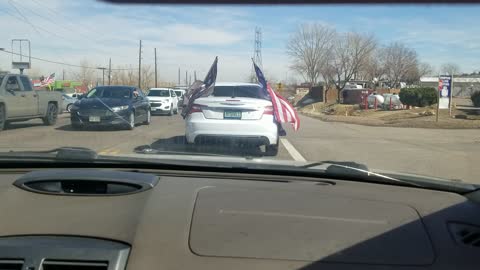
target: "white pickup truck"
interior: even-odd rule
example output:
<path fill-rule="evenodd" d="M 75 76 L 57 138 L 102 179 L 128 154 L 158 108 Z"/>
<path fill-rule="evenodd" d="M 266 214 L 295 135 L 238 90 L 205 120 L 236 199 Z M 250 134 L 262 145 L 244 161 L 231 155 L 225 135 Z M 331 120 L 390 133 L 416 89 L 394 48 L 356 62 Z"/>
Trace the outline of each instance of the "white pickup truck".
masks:
<path fill-rule="evenodd" d="M 31 81 L 28 76 L 24 75 L 16 74 L 0 73 L 0 130 L 3 130 L 6 124 L 10 122 L 24 121 L 36 118 L 41 118 L 45 125 L 55 125 L 59 111 L 59 108 L 62 108 L 62 96 L 60 92 L 41 90 L 34 90 Z"/>

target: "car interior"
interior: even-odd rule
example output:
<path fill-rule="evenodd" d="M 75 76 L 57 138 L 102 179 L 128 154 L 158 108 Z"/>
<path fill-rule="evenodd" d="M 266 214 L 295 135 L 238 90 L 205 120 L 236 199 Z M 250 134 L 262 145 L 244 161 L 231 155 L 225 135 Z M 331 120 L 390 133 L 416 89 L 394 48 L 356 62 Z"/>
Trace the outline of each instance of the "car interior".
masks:
<path fill-rule="evenodd" d="M 0 221 L 0 269 L 132 269 L 148 269 L 152 268 L 179 269 L 197 268 L 216 269 L 476 269 L 480 242 L 480 191 L 463 194 L 400 186 L 357 182 L 344 180 L 264 173 L 243 173 L 185 167 L 174 171 L 171 166 L 141 167 L 110 164 L 91 166 L 64 163 L 2 170 L 0 185 L 0 211 L 3 217 Z"/>

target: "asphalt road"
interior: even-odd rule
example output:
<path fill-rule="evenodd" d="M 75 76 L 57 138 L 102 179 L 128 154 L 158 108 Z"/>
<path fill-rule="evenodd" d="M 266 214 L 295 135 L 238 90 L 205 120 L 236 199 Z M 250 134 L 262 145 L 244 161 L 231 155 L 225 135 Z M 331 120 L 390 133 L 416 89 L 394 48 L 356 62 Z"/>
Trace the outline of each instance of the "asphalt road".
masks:
<path fill-rule="evenodd" d="M 452 179 L 461 179 L 467 182 L 480 183 L 480 130 L 454 130 L 372 127 L 340 123 L 328 122 L 301 116 L 301 128 L 296 133 L 286 126 L 288 136 L 282 137 L 278 155 L 274 157 L 262 157 L 287 160 L 296 160 L 319 161 L 325 160 L 352 161 L 365 164 L 371 168 L 428 175 Z M 77 131 L 70 128 L 69 114 L 62 114 L 55 126 L 44 126 L 39 119 L 25 122 L 13 123 L 5 130 L 0 133 L 0 151 L 20 150 L 47 150 L 62 146 L 75 146 L 91 148 L 101 154 L 117 155 L 128 154 L 146 145 L 158 150 L 170 152 L 194 152 L 202 154 L 216 154 L 236 156 L 248 156 L 261 157 L 261 150 L 256 147 L 241 145 L 232 145 L 223 142 L 195 147 L 184 144 L 184 122 L 180 116 L 153 116 L 151 126 L 137 126 L 133 131 L 114 129 L 93 129 Z"/>

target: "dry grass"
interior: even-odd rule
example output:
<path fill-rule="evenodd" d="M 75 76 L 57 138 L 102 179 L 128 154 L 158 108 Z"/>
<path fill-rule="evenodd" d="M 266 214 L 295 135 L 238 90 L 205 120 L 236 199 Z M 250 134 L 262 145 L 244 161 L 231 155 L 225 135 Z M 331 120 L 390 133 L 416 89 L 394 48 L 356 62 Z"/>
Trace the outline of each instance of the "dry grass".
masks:
<path fill-rule="evenodd" d="M 440 110 L 438 123 L 436 120 L 436 107 L 417 108 L 408 110 L 385 111 L 379 110 L 360 110 L 359 105 L 349 105 L 337 104 L 327 105 L 323 103 L 316 103 L 300 109 L 301 113 L 326 121 L 332 121 L 366 125 L 379 126 L 405 127 L 426 128 L 464 129 L 480 128 L 480 115 L 473 111 L 467 111 L 452 109 L 452 117 L 450 117 L 448 110 Z"/>

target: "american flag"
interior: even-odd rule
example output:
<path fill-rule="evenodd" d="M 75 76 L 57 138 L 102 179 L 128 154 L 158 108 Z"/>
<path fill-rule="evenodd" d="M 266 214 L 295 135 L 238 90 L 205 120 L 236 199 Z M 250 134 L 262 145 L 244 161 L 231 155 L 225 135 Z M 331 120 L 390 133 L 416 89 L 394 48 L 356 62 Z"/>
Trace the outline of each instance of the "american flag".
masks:
<path fill-rule="evenodd" d="M 264 90 L 271 98 L 272 103 L 274 111 L 274 115 L 278 122 L 283 123 L 291 123 L 295 131 L 299 130 L 300 124 L 300 120 L 296 111 L 290 103 L 283 97 L 274 91 L 266 80 L 260 68 L 253 62 L 258 81 L 261 85 Z"/>
<path fill-rule="evenodd" d="M 187 90 L 186 99 L 187 103 L 186 107 L 182 111 L 182 117 L 185 118 L 188 114 L 193 104 L 196 99 L 201 97 L 210 95 L 213 91 L 217 75 L 217 69 L 218 57 L 216 57 L 212 65 L 203 82 L 197 81 Z"/>
<path fill-rule="evenodd" d="M 47 77 L 42 81 L 41 82 L 41 86 L 47 86 L 54 82 L 55 82 L 55 73 L 53 73 Z"/>

